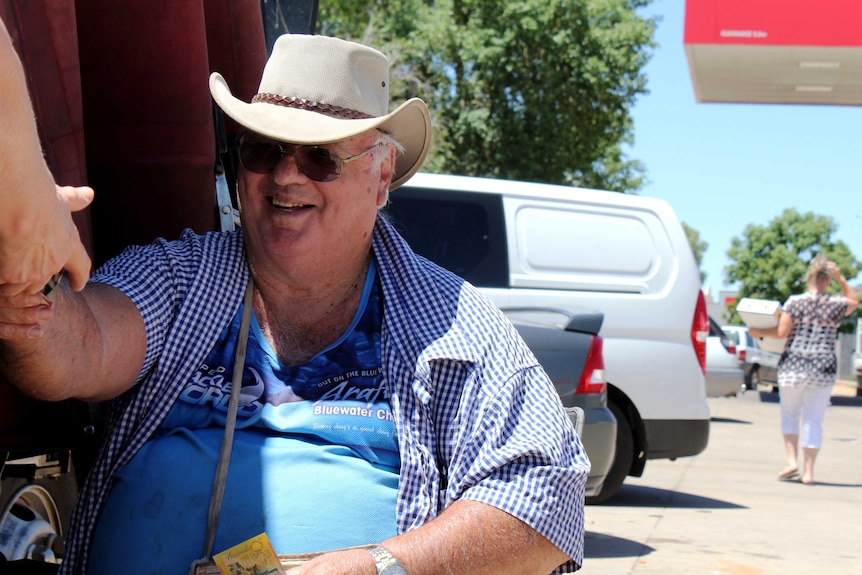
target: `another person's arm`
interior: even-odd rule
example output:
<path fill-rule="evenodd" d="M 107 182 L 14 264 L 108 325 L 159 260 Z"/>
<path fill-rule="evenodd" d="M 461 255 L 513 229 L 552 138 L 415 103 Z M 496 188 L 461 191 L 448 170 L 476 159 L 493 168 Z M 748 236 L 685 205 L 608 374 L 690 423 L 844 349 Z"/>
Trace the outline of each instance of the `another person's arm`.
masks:
<path fill-rule="evenodd" d="M 91 262 L 70 213 L 82 210 L 93 200 L 93 190 L 87 187 L 60 187 L 56 185 L 43 157 L 22 66 L 4 24 L 0 19 L 0 171 L 3 175 L 0 198 L 3 208 L 0 212 L 0 294 L 37 293 L 54 274 L 65 268 L 71 287 L 75 290 L 82 290 L 89 276 Z"/>
<path fill-rule="evenodd" d="M 837 264 L 831 261 L 827 263 L 827 272 L 839 285 L 842 295 L 848 299 L 848 306 L 844 316 L 849 315 L 858 308 L 859 303 L 857 294 L 855 292 L 844 277 Z"/>
<path fill-rule="evenodd" d="M 779 319 L 777 326 L 770 328 L 749 328 L 749 332 L 752 336 L 757 338 L 768 337 L 783 339 L 789 336 L 794 325 L 792 317 L 788 313 L 782 312 Z"/>

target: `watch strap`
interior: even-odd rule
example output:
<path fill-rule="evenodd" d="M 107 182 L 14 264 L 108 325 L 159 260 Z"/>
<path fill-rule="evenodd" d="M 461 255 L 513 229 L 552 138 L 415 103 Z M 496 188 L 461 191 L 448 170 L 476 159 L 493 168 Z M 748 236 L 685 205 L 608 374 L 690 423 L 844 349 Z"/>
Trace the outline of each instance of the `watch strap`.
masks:
<path fill-rule="evenodd" d="M 368 550 L 374 559 L 378 575 L 383 574 L 386 569 L 390 567 L 397 567 L 406 574 L 403 564 L 397 559 L 387 550 L 381 546 L 376 546 Z"/>

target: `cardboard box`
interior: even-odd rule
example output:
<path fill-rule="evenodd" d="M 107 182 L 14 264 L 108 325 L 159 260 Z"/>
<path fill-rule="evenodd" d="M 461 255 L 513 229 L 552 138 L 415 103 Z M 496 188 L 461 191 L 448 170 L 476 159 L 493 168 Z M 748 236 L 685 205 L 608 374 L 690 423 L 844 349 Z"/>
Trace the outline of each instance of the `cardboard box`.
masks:
<path fill-rule="evenodd" d="M 736 310 L 739 315 L 747 327 L 753 328 L 769 329 L 777 326 L 780 318 L 782 307 L 780 302 L 773 300 L 766 300 L 751 298 L 743 298 L 738 302 Z"/>
<path fill-rule="evenodd" d="M 765 300 L 753 298 L 742 298 L 737 305 L 736 311 L 747 327 L 752 328 L 769 329 L 777 326 L 780 318 L 782 307 L 780 302 L 773 300 Z M 765 350 L 777 353 L 783 353 L 786 342 L 786 338 L 765 337 L 759 340 L 760 347 Z"/>

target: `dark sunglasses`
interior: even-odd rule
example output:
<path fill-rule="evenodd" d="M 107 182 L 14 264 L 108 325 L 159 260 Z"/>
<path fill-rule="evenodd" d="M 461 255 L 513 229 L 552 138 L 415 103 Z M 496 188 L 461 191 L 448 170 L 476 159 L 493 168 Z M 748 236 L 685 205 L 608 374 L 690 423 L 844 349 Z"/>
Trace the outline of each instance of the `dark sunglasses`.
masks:
<path fill-rule="evenodd" d="M 318 146 L 290 144 L 253 136 L 243 135 L 240 140 L 239 147 L 239 155 L 242 165 L 250 171 L 259 174 L 269 174 L 285 155 L 292 155 L 299 171 L 314 181 L 329 182 L 337 179 L 341 174 L 344 164 L 364 156 L 380 144 L 379 142 L 362 152 L 353 156 L 342 158 L 332 150 Z"/>

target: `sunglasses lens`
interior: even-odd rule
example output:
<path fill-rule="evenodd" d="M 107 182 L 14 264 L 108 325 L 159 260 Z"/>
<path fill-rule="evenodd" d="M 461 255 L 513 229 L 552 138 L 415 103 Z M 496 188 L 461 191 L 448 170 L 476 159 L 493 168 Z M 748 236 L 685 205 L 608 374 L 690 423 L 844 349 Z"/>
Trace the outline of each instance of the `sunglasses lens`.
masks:
<path fill-rule="evenodd" d="M 342 166 L 341 159 L 335 153 L 328 149 L 314 146 L 300 146 L 296 148 L 295 155 L 299 169 L 307 176 L 313 180 L 324 182 L 332 181 L 340 175 Z"/>
<path fill-rule="evenodd" d="M 342 161 L 339 156 L 332 151 L 325 148 L 314 146 L 297 146 L 291 150 L 285 146 L 273 141 L 257 139 L 244 139 L 240 143 L 239 149 L 240 161 L 245 168 L 255 173 L 262 174 L 267 174 L 271 172 L 285 154 L 293 154 L 299 170 L 313 181 L 327 182 L 337 179 L 341 173 Z"/>
<path fill-rule="evenodd" d="M 281 151 L 279 146 L 274 142 L 269 142 L 261 140 L 242 139 L 239 149 L 240 161 L 246 169 L 259 174 L 269 174 L 281 158 Z"/>

